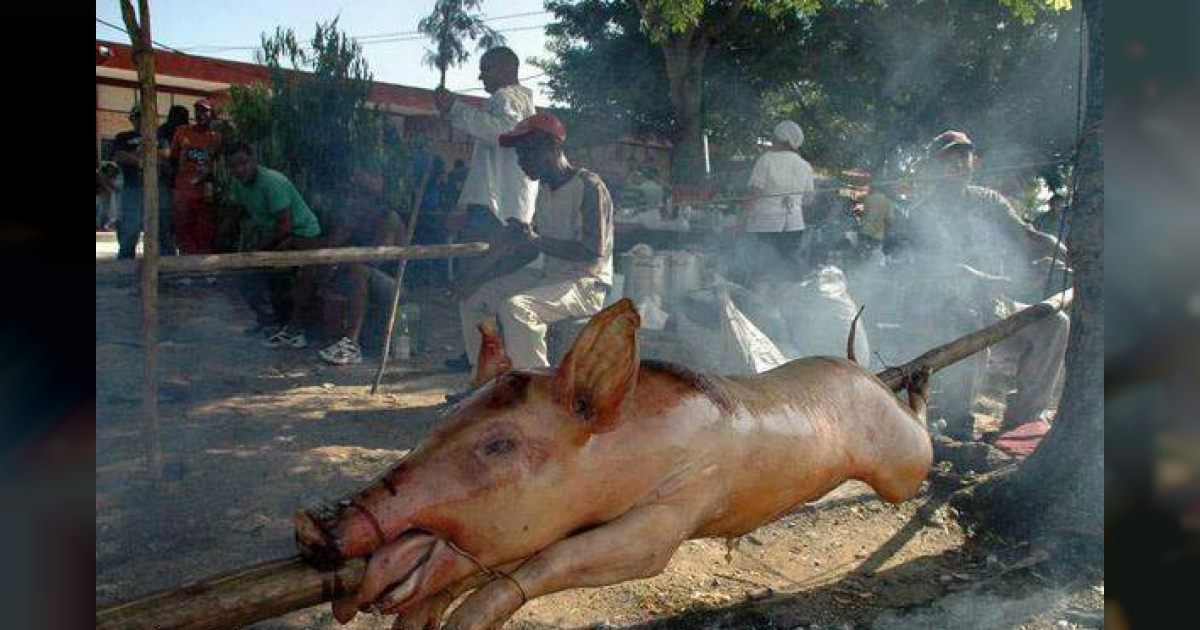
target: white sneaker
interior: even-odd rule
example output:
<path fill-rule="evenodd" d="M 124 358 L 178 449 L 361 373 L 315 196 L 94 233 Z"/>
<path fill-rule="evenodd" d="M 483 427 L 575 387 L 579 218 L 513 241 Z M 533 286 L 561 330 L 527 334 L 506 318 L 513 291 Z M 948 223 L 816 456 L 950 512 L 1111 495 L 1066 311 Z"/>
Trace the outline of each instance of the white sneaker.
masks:
<path fill-rule="evenodd" d="M 361 350 L 355 342 L 348 338 L 343 337 L 336 342 L 318 352 L 320 358 L 329 363 L 336 365 L 358 364 L 362 362 L 362 357 Z"/>
<path fill-rule="evenodd" d="M 306 337 L 302 331 L 293 331 L 287 326 L 285 326 L 277 332 L 260 342 L 264 347 L 272 348 L 285 347 L 298 348 L 303 348 L 307 346 Z"/>

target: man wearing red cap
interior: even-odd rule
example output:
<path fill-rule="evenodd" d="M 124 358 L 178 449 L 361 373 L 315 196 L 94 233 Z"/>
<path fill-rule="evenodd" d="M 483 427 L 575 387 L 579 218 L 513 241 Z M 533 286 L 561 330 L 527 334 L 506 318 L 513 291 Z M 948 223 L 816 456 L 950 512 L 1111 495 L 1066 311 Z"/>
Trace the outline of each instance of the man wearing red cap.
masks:
<path fill-rule="evenodd" d="M 221 135 L 211 127 L 213 119 L 211 103 L 203 99 L 194 104 L 195 123 L 177 128 L 171 142 L 170 159 L 177 168 L 172 196 L 175 232 L 178 247 L 182 254 L 206 254 L 215 252 L 216 214 L 212 180 L 212 162 L 220 150 Z"/>
<path fill-rule="evenodd" d="M 925 195 L 899 224 L 903 246 L 899 257 L 911 265 L 904 288 L 907 301 L 905 335 L 911 346 L 903 350 L 910 353 L 920 352 L 980 328 L 1026 303 L 1043 300 L 1046 266 L 1037 267 L 1057 252 L 1058 261 L 1066 260 L 1066 251 L 1050 236 L 1037 231 L 1020 217 L 1006 197 L 989 188 L 971 184 L 975 169 L 974 142 L 961 131 L 948 131 L 936 136 L 929 146 L 928 167 L 922 186 Z M 1006 413 L 1008 423 L 1021 423 L 1037 419 L 1053 404 L 1052 395 L 1061 372 L 1069 328 L 1067 316 L 1063 313 L 1027 328 L 1003 344 L 1018 358 L 1017 394 Z M 957 440 L 974 440 L 973 406 L 976 381 L 982 376 L 986 355 L 982 352 L 939 373 L 933 381 L 934 393 L 930 400 L 930 417 L 934 427 L 944 420 L 946 435 Z"/>
<path fill-rule="evenodd" d="M 538 113 L 523 120 L 509 132 L 499 136 L 499 146 L 515 148 L 519 166 L 528 178 L 539 183 L 532 225 L 510 218 L 502 240 L 475 271 L 464 278 L 460 286 L 460 312 L 467 355 L 474 362 L 481 344 L 477 324 L 493 315 L 499 320 L 507 352 L 515 368 L 548 367 L 545 336 L 548 325 L 564 320 L 588 317 L 599 311 L 612 284 L 613 208 L 606 184 L 593 172 L 570 165 L 562 151 L 566 133 L 562 123 L 551 114 Z M 526 268 L 539 254 L 544 257 L 541 269 Z"/>

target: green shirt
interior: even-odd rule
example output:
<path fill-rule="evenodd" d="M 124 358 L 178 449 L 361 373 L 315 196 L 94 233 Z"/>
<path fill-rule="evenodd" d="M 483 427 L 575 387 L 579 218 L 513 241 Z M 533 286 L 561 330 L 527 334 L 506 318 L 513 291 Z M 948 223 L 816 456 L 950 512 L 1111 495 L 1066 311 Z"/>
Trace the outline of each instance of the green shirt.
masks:
<path fill-rule="evenodd" d="M 315 237 L 320 235 L 321 231 L 318 220 L 293 184 L 281 172 L 260 165 L 254 182 L 245 184 L 235 178 L 231 183 L 229 190 L 229 198 L 231 202 L 245 206 L 248 218 L 258 227 L 267 232 L 273 232 L 277 227 L 278 216 L 283 209 L 290 208 L 292 225 L 291 235 L 306 237 Z"/>

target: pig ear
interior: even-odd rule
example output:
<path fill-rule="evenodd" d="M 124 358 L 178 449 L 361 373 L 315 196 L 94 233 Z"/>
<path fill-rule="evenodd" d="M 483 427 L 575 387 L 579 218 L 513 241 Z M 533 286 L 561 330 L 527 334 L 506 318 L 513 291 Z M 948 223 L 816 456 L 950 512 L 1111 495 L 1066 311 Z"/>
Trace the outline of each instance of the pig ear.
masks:
<path fill-rule="evenodd" d="M 594 316 L 577 338 L 556 373 L 555 400 L 566 407 L 589 427 L 591 433 L 602 433 L 614 429 L 619 418 L 621 404 L 635 387 L 639 363 L 636 334 L 641 319 L 630 300 L 622 299 Z"/>
<path fill-rule="evenodd" d="M 492 318 L 488 318 L 482 321 L 477 327 L 481 334 L 481 342 L 476 364 L 476 371 L 474 379 L 474 386 L 478 387 L 499 375 L 512 369 L 512 363 L 505 351 L 502 337 Z"/>

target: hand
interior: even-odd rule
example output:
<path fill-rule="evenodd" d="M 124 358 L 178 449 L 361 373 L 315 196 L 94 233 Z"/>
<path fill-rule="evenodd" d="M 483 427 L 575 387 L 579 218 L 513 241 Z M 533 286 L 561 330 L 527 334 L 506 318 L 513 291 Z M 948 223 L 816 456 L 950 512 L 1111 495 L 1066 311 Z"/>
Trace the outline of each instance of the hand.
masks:
<path fill-rule="evenodd" d="M 434 98 L 435 106 L 442 115 L 448 114 L 456 100 L 454 94 L 440 86 L 434 91 Z"/>
<path fill-rule="evenodd" d="M 505 236 L 506 240 L 511 239 L 516 243 L 525 243 L 535 241 L 536 235 L 529 224 L 520 221 L 514 218 L 510 218 L 507 223 Z"/>

